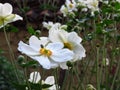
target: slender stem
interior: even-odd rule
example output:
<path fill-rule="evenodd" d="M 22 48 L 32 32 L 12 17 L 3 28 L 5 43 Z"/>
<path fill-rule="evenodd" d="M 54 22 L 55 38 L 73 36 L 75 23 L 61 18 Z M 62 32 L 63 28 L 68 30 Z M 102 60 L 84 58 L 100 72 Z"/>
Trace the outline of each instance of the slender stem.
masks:
<path fill-rule="evenodd" d="M 97 71 L 96 75 L 97 85 L 97 90 L 100 90 L 100 86 L 99 73 L 99 47 L 97 47 L 97 51 L 96 64 L 96 73 Z"/>
<path fill-rule="evenodd" d="M 118 75 L 120 66 L 120 59 L 117 60 L 119 60 L 118 63 L 118 64 L 115 75 L 114 76 L 110 90 L 114 90 L 113 89 L 117 75 Z"/>
<path fill-rule="evenodd" d="M 14 71 L 17 78 L 18 82 L 20 82 L 19 79 L 17 72 L 17 67 L 14 61 L 15 61 L 14 53 L 13 52 L 9 41 L 8 38 L 5 28 L 5 25 L 3 28 L 6 41 L 7 45 L 8 45 L 10 57 L 12 59 L 10 59 L 13 66 L 15 70 L 16 71 Z"/>

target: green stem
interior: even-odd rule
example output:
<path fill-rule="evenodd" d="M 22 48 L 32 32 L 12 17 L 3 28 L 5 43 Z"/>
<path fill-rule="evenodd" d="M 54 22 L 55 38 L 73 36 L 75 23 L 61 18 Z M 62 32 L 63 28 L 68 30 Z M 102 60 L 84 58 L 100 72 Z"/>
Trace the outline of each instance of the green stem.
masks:
<path fill-rule="evenodd" d="M 97 52 L 96 65 L 96 73 L 97 71 L 96 75 L 97 85 L 97 90 L 100 90 L 100 86 L 99 73 L 99 47 L 97 47 Z"/>
<path fill-rule="evenodd" d="M 6 41 L 7 45 L 8 45 L 10 57 L 12 59 L 10 59 L 13 66 L 15 70 L 14 72 L 17 78 L 18 82 L 20 82 L 19 79 L 17 72 L 17 65 L 15 64 L 15 60 L 14 53 L 13 52 L 9 41 L 8 38 L 5 28 L 5 25 L 3 28 Z"/>

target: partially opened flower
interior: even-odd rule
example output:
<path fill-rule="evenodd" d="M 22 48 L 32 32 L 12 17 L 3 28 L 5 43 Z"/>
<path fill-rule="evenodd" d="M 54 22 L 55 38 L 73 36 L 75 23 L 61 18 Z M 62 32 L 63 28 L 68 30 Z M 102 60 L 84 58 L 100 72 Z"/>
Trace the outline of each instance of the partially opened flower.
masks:
<path fill-rule="evenodd" d="M 50 87 L 42 89 L 43 90 L 56 90 L 56 88 L 54 76 L 49 76 L 44 80 L 42 80 L 42 85 L 46 84 L 51 85 Z M 37 71 L 33 71 L 35 72 L 30 73 L 30 77 L 29 80 L 28 78 L 29 82 L 34 83 L 36 84 L 40 82 L 41 78 L 41 76 L 39 72 Z"/>
<path fill-rule="evenodd" d="M 49 39 L 48 41 L 47 37 L 42 37 L 39 39 L 35 36 L 31 36 L 29 40 L 29 45 L 24 43 L 25 42 L 20 41 L 18 45 L 19 45 L 18 48 L 18 50 L 27 55 L 33 59 L 38 61 L 43 68 L 47 69 L 54 68 L 59 66 L 59 63 L 70 61 L 72 58 L 73 60 L 74 53 L 68 49 L 63 49 L 64 45 L 62 43 L 58 42 L 53 43 L 49 43 Z"/>
<path fill-rule="evenodd" d="M 50 87 L 46 89 L 48 90 L 56 90 L 56 88 L 54 76 L 49 76 L 44 80 L 46 81 L 42 80 L 42 84 L 48 84 L 53 86 Z"/>
<path fill-rule="evenodd" d="M 35 71 L 35 72 L 30 73 L 30 76 L 29 81 L 33 83 L 38 83 L 40 81 L 41 77 L 39 72 Z"/>
<path fill-rule="evenodd" d="M 16 14 L 12 14 L 13 8 L 11 4 L 7 3 L 4 4 L 0 3 L 0 28 L 1 28 L 7 24 L 18 20 L 22 20 L 24 19 L 20 16 Z"/>
<path fill-rule="evenodd" d="M 70 50 L 74 52 L 74 57 L 72 61 L 73 62 L 77 60 L 81 60 L 83 56 L 84 58 L 86 55 L 85 54 L 85 50 L 81 44 L 80 44 L 82 40 L 77 34 L 76 32 L 72 32 L 68 33 L 67 31 L 58 29 L 59 30 L 57 30 L 53 28 L 50 30 L 49 31 L 49 39 L 53 42 L 62 42 L 64 44 L 64 48 L 68 48 Z M 66 61 L 65 63 L 61 63 L 62 67 L 61 65 L 61 68 L 65 69 L 66 66 L 65 65 Z"/>

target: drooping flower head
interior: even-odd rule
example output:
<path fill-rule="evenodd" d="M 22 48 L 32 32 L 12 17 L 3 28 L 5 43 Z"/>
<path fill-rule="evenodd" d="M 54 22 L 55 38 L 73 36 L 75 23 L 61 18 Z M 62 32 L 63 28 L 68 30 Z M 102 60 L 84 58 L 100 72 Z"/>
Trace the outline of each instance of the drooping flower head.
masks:
<path fill-rule="evenodd" d="M 62 43 L 58 42 L 53 43 L 49 43 L 49 41 L 47 37 L 42 37 L 38 38 L 35 36 L 31 36 L 29 40 L 29 45 L 24 43 L 25 42 L 20 41 L 18 45 L 19 45 L 18 48 L 19 51 L 27 55 L 33 59 L 38 61 L 43 68 L 48 69 L 58 67 L 60 63 L 70 61 L 72 58 L 73 60 L 74 53 L 68 49 L 64 48 L 63 49 L 64 45 Z"/>
<path fill-rule="evenodd" d="M 11 4 L 7 3 L 4 4 L 0 3 L 0 28 L 1 28 L 7 24 L 18 20 L 22 20 L 24 19 L 20 16 L 16 14 L 12 14 L 13 8 Z"/>

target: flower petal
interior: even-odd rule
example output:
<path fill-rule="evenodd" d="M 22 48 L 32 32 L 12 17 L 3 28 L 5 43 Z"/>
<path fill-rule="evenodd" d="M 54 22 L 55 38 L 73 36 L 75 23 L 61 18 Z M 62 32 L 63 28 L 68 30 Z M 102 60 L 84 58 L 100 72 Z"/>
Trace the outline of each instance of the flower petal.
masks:
<path fill-rule="evenodd" d="M 66 39 L 68 38 L 66 38 L 68 34 L 65 30 L 60 30 L 56 28 L 55 30 L 55 28 L 51 28 L 49 31 L 49 39 L 53 42 L 66 42 L 67 40 Z"/>
<path fill-rule="evenodd" d="M 21 41 L 20 41 L 18 45 L 18 50 L 23 53 L 29 56 L 39 55 L 39 52 L 38 52 L 33 49 L 28 45 L 24 43 Z"/>
<path fill-rule="evenodd" d="M 29 81 L 33 83 L 38 83 L 40 81 L 41 77 L 39 72 L 35 71 L 31 73 L 30 72 L 30 76 Z"/>
<path fill-rule="evenodd" d="M 67 67 L 66 62 L 62 62 L 64 63 L 60 63 L 60 68 L 64 69 L 68 69 L 68 65 Z"/>
<path fill-rule="evenodd" d="M 55 81 L 54 76 L 50 76 L 45 79 L 45 84 L 47 84 L 51 85 L 55 84 Z"/>
<path fill-rule="evenodd" d="M 12 5 L 8 3 L 4 3 L 6 4 L 0 5 L 1 10 L 0 8 L 0 16 L 3 16 L 4 17 L 11 14 L 13 10 Z"/>
<path fill-rule="evenodd" d="M 12 22 L 19 20 L 23 20 L 24 19 L 20 16 L 16 14 L 15 13 L 15 17 Z"/>
<path fill-rule="evenodd" d="M 69 60 L 73 59 L 74 53 L 71 51 L 67 49 L 61 49 L 63 50 L 59 50 L 55 52 L 52 53 L 54 54 L 50 57 L 53 61 L 61 63 L 62 62 L 71 61 Z"/>
<path fill-rule="evenodd" d="M 47 37 L 42 37 L 39 39 L 37 38 L 39 37 L 37 37 L 33 35 L 33 36 L 30 37 L 29 41 L 30 47 L 31 47 L 37 51 L 39 51 L 41 47 L 41 45 L 45 46 L 45 44 L 47 44 L 49 42 Z"/>
<path fill-rule="evenodd" d="M 51 64 L 48 58 L 49 57 L 43 56 L 35 56 L 37 57 L 32 57 L 40 63 L 41 66 L 42 64 L 42 67 L 46 69 L 50 69 L 51 68 Z"/>
<path fill-rule="evenodd" d="M 85 57 L 86 56 L 85 51 L 85 50 L 81 44 L 76 44 L 74 47 L 73 53 L 74 52 L 75 53 L 74 60 L 74 61 L 82 59 L 82 57 Z"/>
<path fill-rule="evenodd" d="M 59 50 L 63 48 L 64 46 L 62 43 L 58 42 L 54 43 L 49 43 L 46 47 L 46 49 L 55 50 Z"/>
<path fill-rule="evenodd" d="M 68 41 L 74 43 L 78 43 L 78 44 L 83 40 L 79 37 L 81 36 L 77 36 L 79 35 L 75 32 L 70 32 L 68 36 Z"/>

